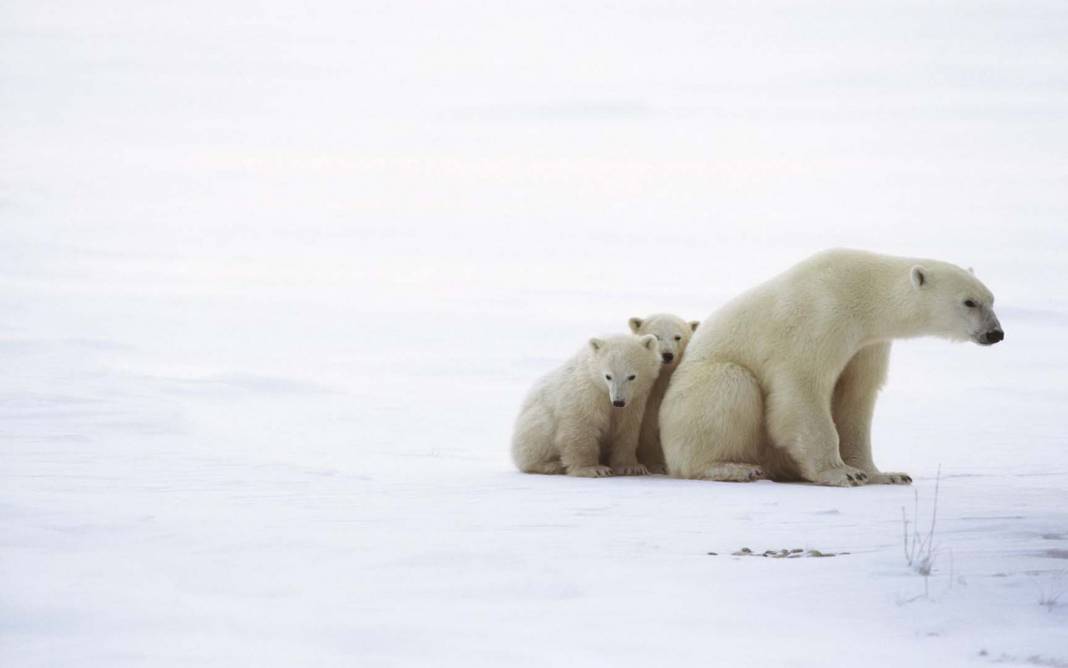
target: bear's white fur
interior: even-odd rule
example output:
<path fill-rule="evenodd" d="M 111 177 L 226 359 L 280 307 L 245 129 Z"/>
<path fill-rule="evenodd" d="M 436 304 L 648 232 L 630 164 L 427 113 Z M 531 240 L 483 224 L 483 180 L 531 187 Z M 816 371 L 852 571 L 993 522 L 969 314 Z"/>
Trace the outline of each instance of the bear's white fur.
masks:
<path fill-rule="evenodd" d="M 660 357 L 655 336 L 619 335 L 593 339 L 563 365 L 539 380 L 526 398 L 516 423 L 511 452 L 517 467 L 523 472 L 595 477 L 615 474 L 641 475 L 649 472 L 639 463 L 636 455 L 642 418 L 648 394 L 659 372 Z"/>
<path fill-rule="evenodd" d="M 629 319 L 628 325 L 632 333 L 639 335 L 654 335 L 658 342 L 658 351 L 662 362 L 659 374 L 651 390 L 647 400 L 641 428 L 638 450 L 638 460 L 653 473 L 666 473 L 666 468 L 659 435 L 659 411 L 661 402 L 673 372 L 677 366 L 694 331 L 699 325 L 698 321 L 686 321 L 674 314 L 658 313 L 643 318 L 633 317 Z"/>
<path fill-rule="evenodd" d="M 906 474 L 881 472 L 871 459 L 870 428 L 877 394 L 886 377 L 891 340 L 929 335 L 990 345 L 1004 338 L 993 309 L 994 296 L 971 272 L 941 261 L 886 256 L 851 250 L 831 250 L 815 255 L 728 303 L 700 325 L 669 385 L 660 413 L 661 436 L 669 474 L 689 478 L 744 481 L 766 476 L 779 480 L 804 480 L 831 486 L 912 482 Z"/>

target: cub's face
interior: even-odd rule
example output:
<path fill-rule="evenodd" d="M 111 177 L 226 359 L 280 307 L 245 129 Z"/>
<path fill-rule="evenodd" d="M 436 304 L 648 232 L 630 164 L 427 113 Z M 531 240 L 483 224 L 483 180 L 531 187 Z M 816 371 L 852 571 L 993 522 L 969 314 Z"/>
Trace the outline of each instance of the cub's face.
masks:
<path fill-rule="evenodd" d="M 916 293 L 925 304 L 933 333 L 954 340 L 970 340 L 981 345 L 992 345 L 1004 339 L 1004 333 L 993 309 L 994 295 L 971 272 L 948 264 L 936 266 L 916 266 L 911 269 L 911 282 Z"/>
<path fill-rule="evenodd" d="M 617 408 L 623 408 L 635 398 L 636 390 L 648 388 L 657 372 L 656 339 L 652 336 L 634 337 L 629 336 L 606 339 L 592 338 L 589 343 L 593 352 L 591 363 L 591 370 L 597 379 L 605 385 L 612 405 Z"/>
<path fill-rule="evenodd" d="M 658 314 L 642 318 L 634 317 L 629 319 L 628 324 L 630 329 L 634 334 L 643 335 L 652 335 L 656 337 L 659 356 L 663 365 L 672 367 L 678 363 L 694 331 L 700 323 L 696 321 L 687 322 L 676 316 L 665 314 Z"/>

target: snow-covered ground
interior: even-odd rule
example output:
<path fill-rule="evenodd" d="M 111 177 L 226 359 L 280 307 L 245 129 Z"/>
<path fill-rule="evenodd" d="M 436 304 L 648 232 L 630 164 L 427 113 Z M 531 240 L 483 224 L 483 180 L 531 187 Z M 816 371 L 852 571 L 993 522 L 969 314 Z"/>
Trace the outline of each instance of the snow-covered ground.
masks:
<path fill-rule="evenodd" d="M 4 2 L 0 10 L 0 595 L 0 664 L 5 666 L 248 665 L 644 665 L 876 666 L 1024 664 L 1068 667 L 1068 260 L 1068 7 L 1059 2 L 616 3 L 514 2 Z M 526 387 L 594 333 L 623 330 L 627 317 L 662 309 L 701 319 L 729 296 L 825 246 L 853 246 L 970 264 L 995 292 L 1007 340 L 992 348 L 925 340 L 899 343 L 875 423 L 876 461 L 917 478 L 913 488 L 701 483 L 659 477 L 594 480 L 518 475 L 507 458 L 511 422 Z M 926 530 L 941 465 L 934 571 L 926 582 L 904 561 L 901 507 Z M 741 547 L 849 553 L 827 558 L 731 557 Z"/>

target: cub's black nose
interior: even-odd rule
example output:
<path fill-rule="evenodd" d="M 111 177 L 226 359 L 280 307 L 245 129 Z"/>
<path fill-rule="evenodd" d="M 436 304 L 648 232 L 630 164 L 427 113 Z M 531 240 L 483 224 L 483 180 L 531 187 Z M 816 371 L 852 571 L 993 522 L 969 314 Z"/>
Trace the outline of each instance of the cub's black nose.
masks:
<path fill-rule="evenodd" d="M 623 400 L 615 400 L 612 402 L 614 407 L 624 407 L 625 405 L 625 401 Z"/>
<path fill-rule="evenodd" d="M 662 359 L 664 363 L 671 362 L 674 358 L 674 357 L 673 353 L 667 352 L 663 353 L 662 354 Z"/>
<path fill-rule="evenodd" d="M 987 344 L 993 344 L 1002 341 L 1004 338 L 1004 333 L 1001 329 L 996 329 L 988 332 L 984 335 L 984 339 Z"/>

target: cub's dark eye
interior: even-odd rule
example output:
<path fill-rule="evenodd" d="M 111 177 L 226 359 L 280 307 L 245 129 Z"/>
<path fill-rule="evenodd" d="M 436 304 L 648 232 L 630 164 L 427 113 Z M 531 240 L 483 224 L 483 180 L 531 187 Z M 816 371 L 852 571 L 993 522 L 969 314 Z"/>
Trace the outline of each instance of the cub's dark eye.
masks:
<path fill-rule="evenodd" d="M 628 382 L 629 381 L 633 381 L 636 377 L 636 375 L 634 374 L 632 374 L 627 377 Z"/>
<path fill-rule="evenodd" d="M 674 338 L 674 339 L 676 342 L 681 341 L 681 337 L 680 335 L 676 335 Z"/>
<path fill-rule="evenodd" d="M 606 374 L 605 377 L 605 379 L 611 381 L 612 379 L 612 375 L 608 374 Z"/>
<path fill-rule="evenodd" d="M 974 301 L 970 299 L 963 301 L 964 306 L 968 307 L 969 308 L 976 308 L 978 304 Z"/>

